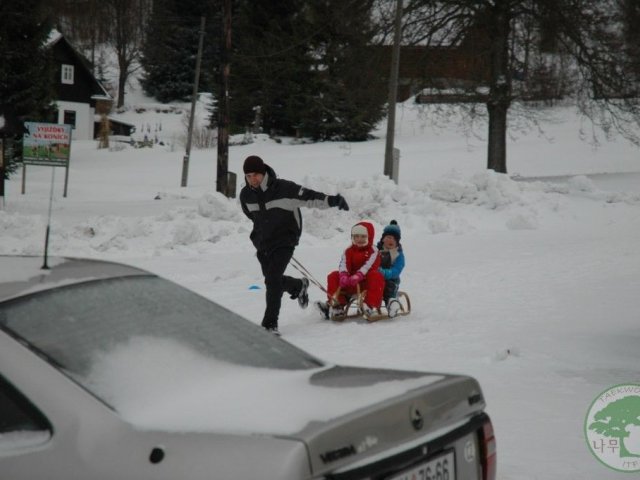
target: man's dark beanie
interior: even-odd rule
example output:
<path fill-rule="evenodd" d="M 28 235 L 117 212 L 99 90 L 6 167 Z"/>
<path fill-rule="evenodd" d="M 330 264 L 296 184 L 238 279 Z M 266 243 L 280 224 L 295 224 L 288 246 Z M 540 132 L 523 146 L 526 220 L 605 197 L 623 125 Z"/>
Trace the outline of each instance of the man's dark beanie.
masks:
<path fill-rule="evenodd" d="M 244 162 L 243 169 L 245 174 L 251 173 L 255 173 L 266 174 L 266 167 L 263 161 L 259 156 L 251 155 L 246 158 Z"/>

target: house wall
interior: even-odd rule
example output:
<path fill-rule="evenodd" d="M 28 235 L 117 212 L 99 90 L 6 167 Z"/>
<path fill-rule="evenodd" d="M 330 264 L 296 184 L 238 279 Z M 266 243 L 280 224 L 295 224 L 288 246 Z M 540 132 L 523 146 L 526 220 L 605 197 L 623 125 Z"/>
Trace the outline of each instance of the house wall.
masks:
<path fill-rule="evenodd" d="M 72 129 L 72 140 L 89 140 L 93 139 L 94 109 L 87 103 L 63 101 L 58 100 L 56 102 L 58 109 L 57 123 L 64 124 L 65 111 L 71 111 L 75 112 L 76 120 L 75 128 Z"/>
<path fill-rule="evenodd" d="M 443 47 L 423 46 L 401 46 L 400 57 L 397 101 L 404 101 L 427 87 L 436 88 L 467 87 L 485 85 L 489 78 L 489 73 L 486 49 L 479 42 L 471 46 L 447 46 Z M 389 71 L 391 63 L 392 47 L 388 45 L 370 47 L 371 56 L 377 59 L 377 69 L 385 75 Z"/>
<path fill-rule="evenodd" d="M 100 109 L 101 113 L 109 113 L 111 106 L 111 100 L 108 93 L 94 77 L 86 60 L 78 53 L 64 37 L 60 36 L 51 46 L 54 60 L 56 66 L 54 82 L 56 93 L 56 103 L 58 108 L 57 123 L 65 124 L 65 112 L 75 112 L 75 125 L 72 131 L 72 140 L 86 140 L 93 139 L 96 108 Z"/>
<path fill-rule="evenodd" d="M 64 38 L 61 38 L 53 47 L 54 56 L 56 63 L 56 75 L 55 80 L 57 96 L 58 98 L 66 101 L 89 102 L 93 94 L 96 95 L 104 94 L 90 72 L 87 65 L 84 65 L 81 59 Z M 73 78 L 71 83 L 63 83 L 62 78 L 62 71 L 63 65 L 69 65 L 73 66 Z"/>

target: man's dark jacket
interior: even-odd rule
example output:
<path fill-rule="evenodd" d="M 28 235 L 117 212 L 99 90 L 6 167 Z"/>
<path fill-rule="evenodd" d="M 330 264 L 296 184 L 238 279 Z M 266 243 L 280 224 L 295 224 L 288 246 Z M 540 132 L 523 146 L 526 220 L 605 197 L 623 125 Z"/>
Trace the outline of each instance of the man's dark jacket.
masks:
<path fill-rule="evenodd" d="M 328 208 L 327 195 L 303 187 L 291 181 L 277 178 L 274 170 L 266 164 L 266 172 L 264 180 L 257 188 L 252 188 L 247 182 L 240 192 L 240 200 L 242 209 L 245 214 L 253 223 L 253 229 L 249 237 L 258 251 L 269 252 L 278 247 L 287 246 L 295 247 L 298 243 L 302 230 L 302 217 L 299 207 Z"/>

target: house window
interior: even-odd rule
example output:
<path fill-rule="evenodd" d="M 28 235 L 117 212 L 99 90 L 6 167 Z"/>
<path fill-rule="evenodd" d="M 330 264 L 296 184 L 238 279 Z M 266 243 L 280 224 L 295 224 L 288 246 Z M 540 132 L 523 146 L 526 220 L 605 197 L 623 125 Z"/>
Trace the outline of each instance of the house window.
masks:
<path fill-rule="evenodd" d="M 62 67 L 61 82 L 64 84 L 74 84 L 74 66 L 72 65 L 63 64 Z"/>
<path fill-rule="evenodd" d="M 64 110 L 63 120 L 63 124 L 71 125 L 74 130 L 76 126 L 76 111 Z"/>

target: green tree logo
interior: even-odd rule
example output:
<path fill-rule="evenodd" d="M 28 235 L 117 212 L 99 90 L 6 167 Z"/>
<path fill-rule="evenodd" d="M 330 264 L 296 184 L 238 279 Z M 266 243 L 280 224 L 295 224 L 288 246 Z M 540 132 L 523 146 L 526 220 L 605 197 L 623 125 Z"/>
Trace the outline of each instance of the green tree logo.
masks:
<path fill-rule="evenodd" d="M 585 435 L 591 452 L 603 463 L 609 467 L 623 472 L 635 472 L 640 471 L 640 385 L 632 384 L 615 385 L 600 394 L 593 402 L 585 420 Z"/>

